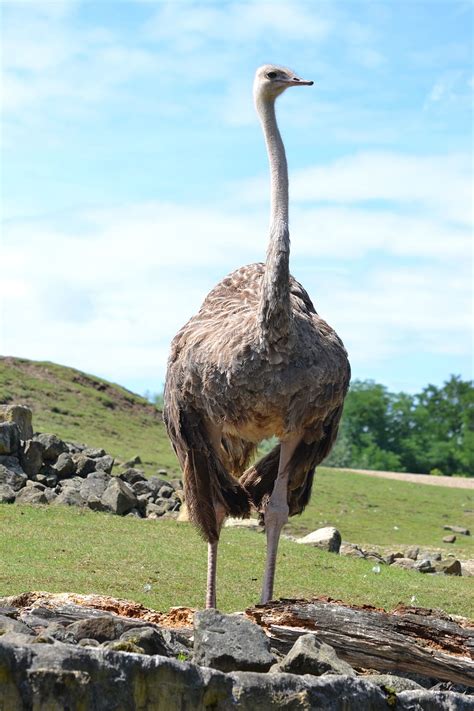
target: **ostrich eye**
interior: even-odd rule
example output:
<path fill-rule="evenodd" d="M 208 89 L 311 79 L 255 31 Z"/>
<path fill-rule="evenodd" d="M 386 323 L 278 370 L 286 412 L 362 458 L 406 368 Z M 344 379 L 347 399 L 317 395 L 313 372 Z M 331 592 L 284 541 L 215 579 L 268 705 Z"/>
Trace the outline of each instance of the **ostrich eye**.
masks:
<path fill-rule="evenodd" d="M 277 73 L 275 71 L 271 71 L 266 74 L 267 78 L 271 79 L 275 79 L 277 77 Z"/>

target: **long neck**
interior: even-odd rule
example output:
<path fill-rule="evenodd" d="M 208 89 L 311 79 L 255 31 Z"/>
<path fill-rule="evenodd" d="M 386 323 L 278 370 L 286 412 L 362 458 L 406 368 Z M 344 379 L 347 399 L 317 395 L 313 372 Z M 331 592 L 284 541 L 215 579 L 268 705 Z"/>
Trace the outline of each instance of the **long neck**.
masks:
<path fill-rule="evenodd" d="M 269 346 L 274 345 L 288 337 L 290 318 L 289 261 L 290 241 L 288 223 L 288 172 L 284 147 L 276 121 L 274 100 L 266 100 L 257 96 L 256 105 L 263 129 L 269 160 L 271 183 L 271 213 L 269 241 L 266 258 L 266 264 L 259 309 L 258 322 L 262 341 Z"/>

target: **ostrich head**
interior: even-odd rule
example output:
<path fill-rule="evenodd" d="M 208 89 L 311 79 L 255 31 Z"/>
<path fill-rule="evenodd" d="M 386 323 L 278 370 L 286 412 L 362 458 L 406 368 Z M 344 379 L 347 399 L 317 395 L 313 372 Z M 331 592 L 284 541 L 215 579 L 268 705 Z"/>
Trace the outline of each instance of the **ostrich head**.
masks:
<path fill-rule="evenodd" d="M 303 80 L 290 69 L 274 65 L 268 64 L 262 66 L 257 69 L 254 82 L 254 95 L 255 99 L 274 100 L 286 89 L 292 86 L 313 85 L 313 81 Z"/>

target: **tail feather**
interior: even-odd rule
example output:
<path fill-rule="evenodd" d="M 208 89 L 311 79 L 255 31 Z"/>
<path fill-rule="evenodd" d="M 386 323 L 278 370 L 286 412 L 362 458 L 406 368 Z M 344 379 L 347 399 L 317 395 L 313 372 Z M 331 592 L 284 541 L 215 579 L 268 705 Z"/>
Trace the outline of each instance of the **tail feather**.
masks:
<path fill-rule="evenodd" d="M 248 494 L 238 481 L 227 471 L 210 443 L 202 418 L 192 409 L 179 408 L 175 412 L 165 408 L 164 419 L 169 435 L 183 470 L 184 494 L 191 521 L 196 525 L 205 539 L 212 543 L 217 541 L 219 537 L 214 503 L 221 503 L 229 515 L 240 517 L 248 517 L 250 513 L 250 503 Z"/>

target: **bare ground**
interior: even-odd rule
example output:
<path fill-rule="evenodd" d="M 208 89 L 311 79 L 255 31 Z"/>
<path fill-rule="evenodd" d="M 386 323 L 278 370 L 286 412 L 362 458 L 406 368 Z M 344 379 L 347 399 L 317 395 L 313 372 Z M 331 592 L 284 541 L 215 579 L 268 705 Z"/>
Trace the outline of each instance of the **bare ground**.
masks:
<path fill-rule="evenodd" d="M 474 478 L 439 476 L 420 474 L 380 471 L 362 469 L 352 469 L 344 468 L 339 470 L 383 478 L 403 481 L 428 485 L 441 486 L 452 488 L 474 489 Z"/>

